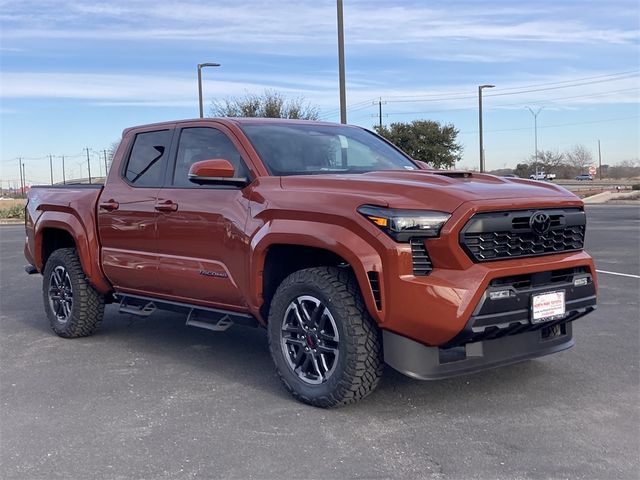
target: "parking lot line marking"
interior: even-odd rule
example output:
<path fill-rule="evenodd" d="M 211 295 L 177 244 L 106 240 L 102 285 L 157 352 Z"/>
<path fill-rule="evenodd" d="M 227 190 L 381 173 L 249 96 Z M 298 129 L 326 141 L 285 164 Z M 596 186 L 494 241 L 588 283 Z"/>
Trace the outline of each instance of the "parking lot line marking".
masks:
<path fill-rule="evenodd" d="M 640 279 L 640 276 L 638 275 L 628 274 L 616 272 L 607 271 L 603 270 L 597 270 L 596 268 L 596 272 L 601 273 L 615 275 L 634 278 Z"/>

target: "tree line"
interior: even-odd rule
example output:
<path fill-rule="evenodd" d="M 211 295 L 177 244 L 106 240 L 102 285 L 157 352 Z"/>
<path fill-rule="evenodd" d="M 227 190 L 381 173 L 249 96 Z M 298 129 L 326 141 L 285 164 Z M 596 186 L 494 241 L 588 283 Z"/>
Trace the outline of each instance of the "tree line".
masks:
<path fill-rule="evenodd" d="M 599 167 L 598 162 L 593 153 L 584 145 L 578 144 L 564 152 L 549 150 L 542 150 L 538 152 L 538 156 L 532 155 L 523 162 L 518 164 L 511 172 L 521 177 L 527 178 L 536 172 L 555 173 L 558 178 L 571 179 L 578 175 L 588 173 L 591 166 Z M 602 177 L 616 179 L 636 177 L 640 175 L 640 161 L 627 160 L 615 165 L 602 164 Z"/>

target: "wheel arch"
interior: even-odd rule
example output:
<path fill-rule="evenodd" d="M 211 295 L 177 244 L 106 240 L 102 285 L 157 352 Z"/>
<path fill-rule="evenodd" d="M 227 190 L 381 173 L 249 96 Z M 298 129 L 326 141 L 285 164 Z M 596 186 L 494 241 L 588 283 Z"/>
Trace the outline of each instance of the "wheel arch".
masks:
<path fill-rule="evenodd" d="M 36 268 L 42 272 L 51 253 L 60 248 L 72 247 L 76 249 L 82 268 L 90 283 L 101 293 L 108 293 L 112 289 L 103 274 L 99 264 L 99 245 L 94 232 L 88 232 L 82 223 L 72 214 L 65 212 L 46 211 L 42 214 L 35 225 L 34 240 L 34 259 Z"/>
<path fill-rule="evenodd" d="M 340 266 L 351 269 L 355 276 L 367 308 L 372 317 L 378 322 L 382 321 L 383 310 L 378 307 L 367 272 L 382 272 L 382 261 L 380 256 L 371 244 L 344 227 L 333 225 L 295 221 L 295 227 L 290 220 L 276 221 L 269 223 L 269 230 L 255 236 L 252 242 L 252 259 L 250 263 L 251 297 L 250 305 L 252 312 L 262 323 L 266 324 L 270 303 L 278 286 L 289 274 L 301 269 L 322 266 Z M 378 281 L 383 282 L 381 273 Z"/>

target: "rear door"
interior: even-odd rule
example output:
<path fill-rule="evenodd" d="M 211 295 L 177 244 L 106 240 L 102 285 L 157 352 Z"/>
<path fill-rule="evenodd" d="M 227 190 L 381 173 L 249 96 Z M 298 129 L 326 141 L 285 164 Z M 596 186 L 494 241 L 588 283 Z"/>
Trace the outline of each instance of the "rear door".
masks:
<path fill-rule="evenodd" d="M 247 155 L 233 134 L 223 126 L 212 127 L 210 121 L 206 126 L 188 126 L 176 132 L 175 159 L 169 170 L 166 185 L 158 194 L 158 203 L 168 207 L 158 215 L 158 230 L 159 274 L 163 296 L 185 302 L 243 310 L 247 307 L 240 289 L 246 282 L 249 241 L 244 231 L 249 211 L 249 187 L 198 185 L 189 181 L 188 172 L 193 163 L 201 160 L 223 158 L 230 161 L 236 169 L 236 176 L 251 177 L 245 162 Z"/>
<path fill-rule="evenodd" d="M 111 171 L 98 204 L 98 228 L 102 247 L 101 256 L 104 273 L 116 289 L 133 293 L 147 294 L 156 292 L 159 288 L 156 220 L 158 215 L 158 192 L 164 180 L 174 129 L 165 127 L 161 129 L 137 132 L 129 142 L 128 152 L 119 171 Z"/>

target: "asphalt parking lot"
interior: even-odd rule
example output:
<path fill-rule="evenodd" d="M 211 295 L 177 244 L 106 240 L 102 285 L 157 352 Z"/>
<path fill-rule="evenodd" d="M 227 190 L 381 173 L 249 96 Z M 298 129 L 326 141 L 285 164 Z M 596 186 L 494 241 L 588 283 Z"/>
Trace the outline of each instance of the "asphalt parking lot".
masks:
<path fill-rule="evenodd" d="M 575 347 L 560 354 L 474 375 L 435 382 L 418 382 L 387 369 L 379 390 L 359 404 L 335 410 L 320 410 L 297 403 L 282 389 L 272 367 L 263 330 L 234 327 L 222 334 L 183 326 L 184 318 L 167 312 L 143 319 L 117 314 L 115 306 L 109 307 L 101 330 L 93 338 L 61 340 L 50 332 L 42 306 L 40 276 L 23 274 L 22 226 L 0 226 L 0 476 L 4 479 L 185 478 L 281 479 L 290 478 L 346 479 L 423 478 L 454 479 L 576 478 L 585 479 L 636 479 L 639 475 L 639 312 L 640 272 L 640 209 L 636 206 L 589 206 L 587 248 L 595 257 L 598 269 L 630 275 L 600 274 L 599 310 L 574 324 Z"/>

